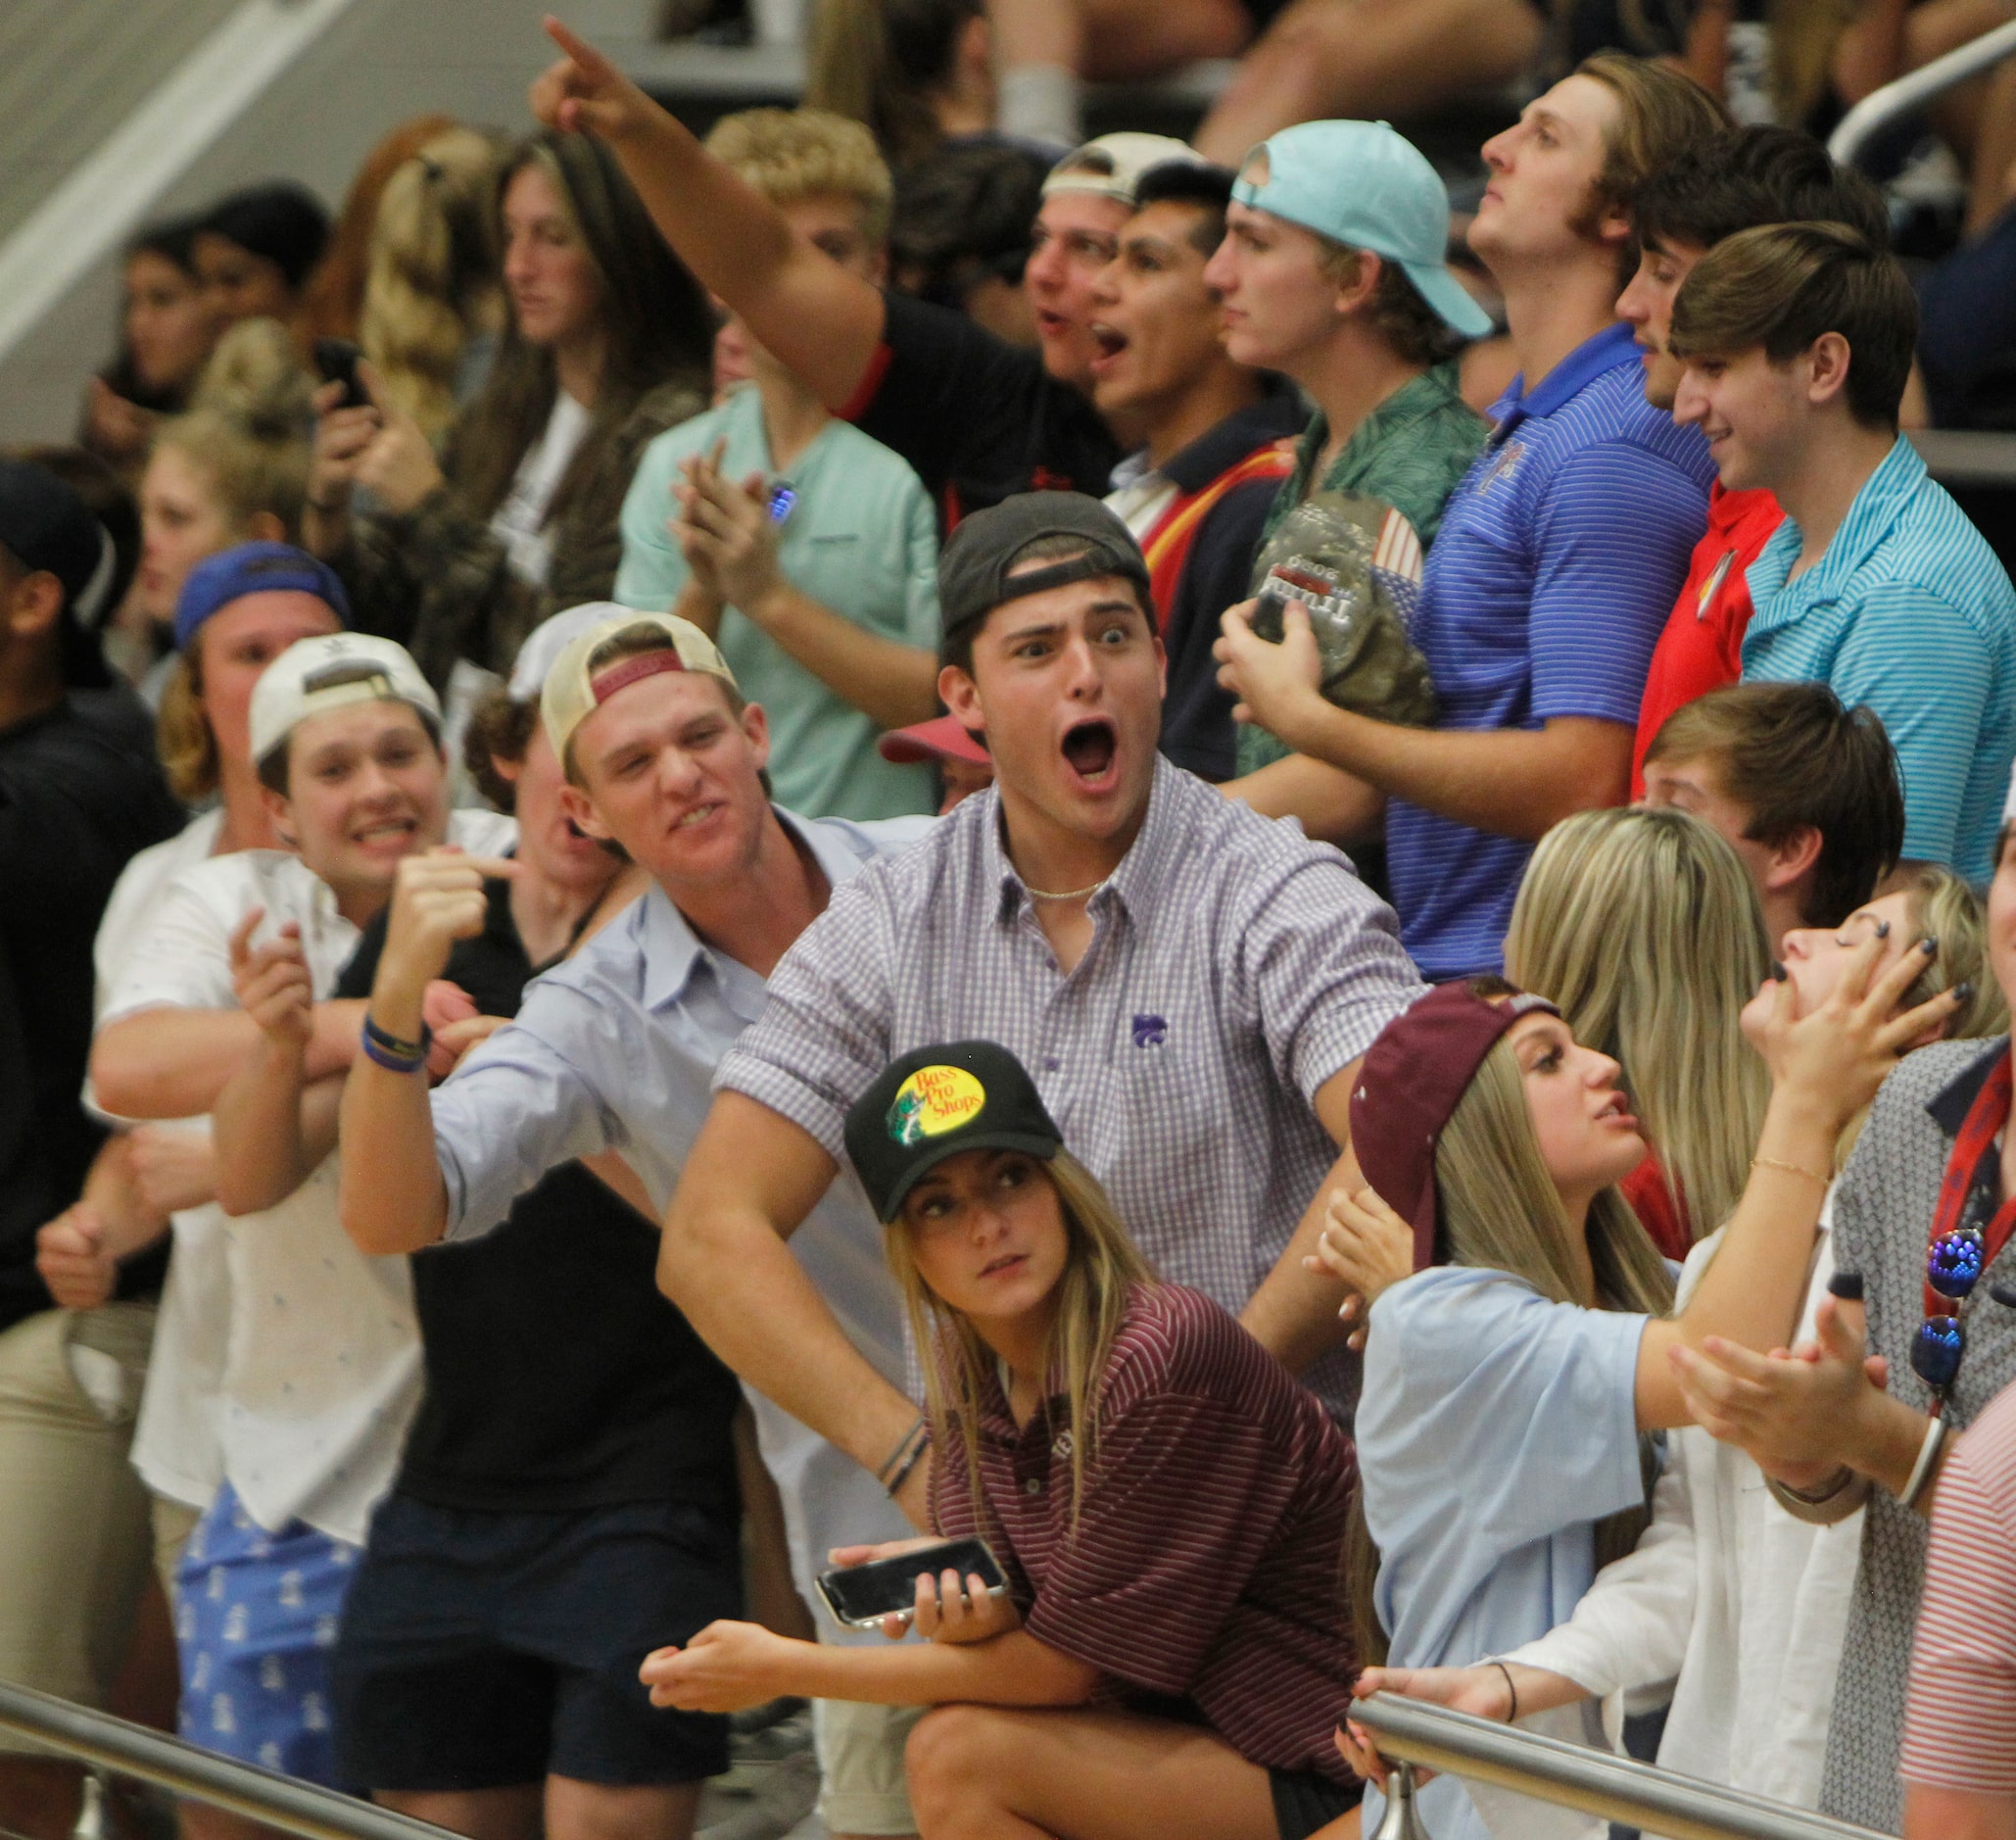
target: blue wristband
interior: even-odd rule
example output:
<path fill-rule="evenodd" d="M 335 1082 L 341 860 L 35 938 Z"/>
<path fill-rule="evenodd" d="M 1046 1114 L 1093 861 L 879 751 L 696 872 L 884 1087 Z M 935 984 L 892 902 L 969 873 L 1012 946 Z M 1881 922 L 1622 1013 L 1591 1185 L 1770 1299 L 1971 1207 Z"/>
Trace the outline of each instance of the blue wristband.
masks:
<path fill-rule="evenodd" d="M 432 1041 L 431 1030 L 423 1023 L 419 1042 L 413 1043 L 393 1036 L 378 1027 L 367 1013 L 362 1026 L 361 1046 L 366 1056 L 375 1063 L 395 1073 L 411 1073 L 425 1067 Z"/>

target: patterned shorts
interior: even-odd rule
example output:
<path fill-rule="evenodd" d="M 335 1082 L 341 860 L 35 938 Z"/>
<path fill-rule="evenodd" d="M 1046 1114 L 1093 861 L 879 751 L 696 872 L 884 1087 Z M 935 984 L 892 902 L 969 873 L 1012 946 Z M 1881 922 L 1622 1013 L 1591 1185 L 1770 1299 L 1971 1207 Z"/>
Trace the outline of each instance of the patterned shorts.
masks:
<path fill-rule="evenodd" d="M 226 1756 L 328 1786 L 337 1786 L 328 1670 L 343 1603 L 361 1550 L 295 1521 L 275 1533 L 261 1527 L 226 1482 L 189 1538 L 177 1571 L 176 1629 L 181 1674 L 180 1733 L 186 1739 Z"/>

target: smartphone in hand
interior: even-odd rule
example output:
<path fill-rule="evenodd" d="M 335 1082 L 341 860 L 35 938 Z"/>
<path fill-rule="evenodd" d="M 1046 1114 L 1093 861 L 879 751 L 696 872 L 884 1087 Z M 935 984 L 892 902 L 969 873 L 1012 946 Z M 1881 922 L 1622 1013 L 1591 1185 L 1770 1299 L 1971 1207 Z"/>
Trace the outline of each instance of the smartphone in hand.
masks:
<path fill-rule="evenodd" d="M 359 377 L 357 367 L 361 355 L 359 347 L 350 341 L 332 338 L 318 338 L 313 341 L 312 354 L 316 370 L 325 383 L 342 383 L 345 392 L 335 407 L 343 409 L 366 407 L 370 400 Z"/>
<path fill-rule="evenodd" d="M 1007 1582 L 1003 1569 L 984 1539 L 967 1538 L 945 1541 L 858 1566 L 830 1570 L 816 1577 L 817 1588 L 837 1621 L 848 1627 L 875 1628 L 889 1617 L 909 1618 L 915 1611 L 917 1577 L 925 1573 L 936 1577 L 948 1569 L 956 1572 L 962 1580 L 978 1574 L 991 1597 L 1006 1595 Z"/>

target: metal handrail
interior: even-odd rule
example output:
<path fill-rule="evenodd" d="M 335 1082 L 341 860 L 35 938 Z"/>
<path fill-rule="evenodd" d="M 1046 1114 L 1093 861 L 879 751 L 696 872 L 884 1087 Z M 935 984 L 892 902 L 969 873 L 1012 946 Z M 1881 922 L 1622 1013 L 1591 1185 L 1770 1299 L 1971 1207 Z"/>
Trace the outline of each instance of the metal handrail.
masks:
<path fill-rule="evenodd" d="M 1656 1768 L 1649 1765 L 1391 1693 L 1354 1702 L 1350 1718 L 1376 1735 L 1382 1756 L 1490 1784 L 1678 1840 L 1877 1840 L 1870 1830 L 1758 1796 Z"/>
<path fill-rule="evenodd" d="M 31 1689 L 0 1681 L 0 1729 L 32 1738 L 63 1754 L 134 1777 L 310 1840 L 455 1840 L 444 1829 L 338 1792 L 218 1756 L 175 1738 Z"/>
<path fill-rule="evenodd" d="M 1989 31 L 1871 93 L 1848 112 L 1829 138 L 1830 156 L 1842 166 L 1852 166 L 1879 132 L 1917 110 L 1931 99 L 2016 54 L 2016 21 Z"/>

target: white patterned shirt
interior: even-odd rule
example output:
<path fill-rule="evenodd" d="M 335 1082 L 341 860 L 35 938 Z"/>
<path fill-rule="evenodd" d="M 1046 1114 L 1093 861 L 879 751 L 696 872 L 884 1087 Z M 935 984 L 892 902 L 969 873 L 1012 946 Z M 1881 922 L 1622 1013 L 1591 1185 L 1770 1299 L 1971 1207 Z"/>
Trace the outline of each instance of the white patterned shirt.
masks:
<path fill-rule="evenodd" d="M 997 791 L 968 799 L 915 850 L 871 865 L 842 889 L 773 972 L 766 1010 L 720 1065 L 714 1087 L 743 1092 L 796 1123 L 842 1162 L 844 1113 L 891 1057 L 930 1044 L 981 1038 L 1005 1045 L 1027 1066 L 1072 1151 L 1103 1184 L 1141 1249 L 1164 1277 L 1198 1289 L 1236 1315 L 1278 1260 L 1337 1151 L 1311 1106 L 1320 1087 L 1362 1055 L 1385 1024 L 1422 993 L 1391 911 L 1363 886 L 1348 860 L 1158 758 L 1148 811 L 1132 848 L 1087 905 L 1095 936 L 1076 969 L 1064 974 L 1002 843 Z M 1358 1363 L 1339 1351 L 1304 1377 L 1335 1411 L 1349 1412 Z"/>
<path fill-rule="evenodd" d="M 298 1189 L 273 1208 L 220 1221 L 222 1283 L 204 1287 L 199 1320 L 183 1325 L 197 1345 L 222 1351 L 216 1375 L 175 1377 L 215 1383 L 216 1471 L 204 1480 L 228 1479 L 257 1523 L 273 1532 L 297 1519 L 337 1539 L 361 1544 L 371 1507 L 389 1484 L 420 1387 L 420 1353 L 407 1258 L 367 1258 L 346 1237 L 337 1215 L 337 1158 L 332 1154 Z M 358 941 L 358 929 L 337 911 L 334 893 L 295 855 L 260 848 L 212 857 L 181 872 L 161 895 L 119 973 L 98 1026 L 155 1007 L 236 1008 L 228 952 L 231 932 L 255 906 L 265 911 L 253 943 L 264 943 L 286 922 L 298 923 L 316 1000 L 327 999 Z M 482 854 L 509 847 L 516 836 L 513 821 L 484 811 L 451 814 L 450 841 Z"/>

